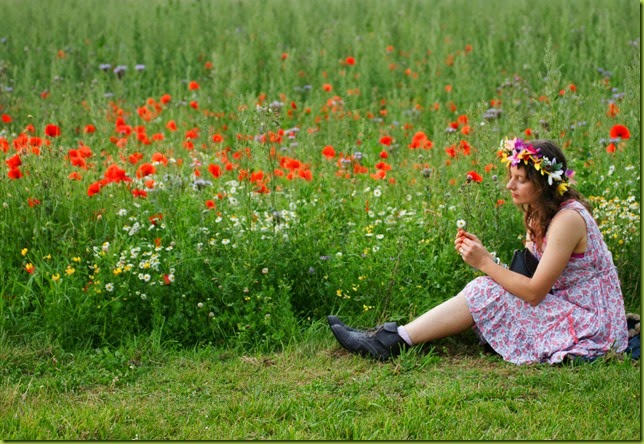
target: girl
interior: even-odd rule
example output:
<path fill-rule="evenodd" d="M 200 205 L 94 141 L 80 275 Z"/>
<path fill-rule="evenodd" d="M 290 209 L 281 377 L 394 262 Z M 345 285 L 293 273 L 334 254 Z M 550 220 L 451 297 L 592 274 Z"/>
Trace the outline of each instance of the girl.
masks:
<path fill-rule="evenodd" d="M 525 142 L 520 139 L 505 139 L 499 149 L 499 156 L 509 169 L 508 189 L 514 203 L 523 213 L 527 237 L 526 247 L 540 260 L 532 278 L 517 273 L 496 261 L 475 235 L 459 228 L 454 242 L 455 248 L 465 262 L 486 274 L 473 280 L 458 294 L 403 326 L 388 322 L 372 331 L 357 330 L 347 326 L 334 316 L 327 317 L 337 341 L 348 351 L 384 360 L 397 355 L 403 347 L 430 341 L 459 333 L 472 327 L 483 343 L 487 343 L 507 361 L 517 364 L 545 362 L 556 363 L 575 357 L 591 360 L 611 350 L 622 353 L 629 342 L 623 298 L 616 269 L 587 202 L 571 185 L 574 173 L 568 169 L 564 154 L 556 144 L 547 140 Z"/>

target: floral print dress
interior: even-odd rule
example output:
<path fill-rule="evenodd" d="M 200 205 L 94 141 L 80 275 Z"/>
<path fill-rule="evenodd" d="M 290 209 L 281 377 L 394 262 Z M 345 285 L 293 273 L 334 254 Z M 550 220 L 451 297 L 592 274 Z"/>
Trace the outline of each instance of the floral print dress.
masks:
<path fill-rule="evenodd" d="M 583 255 L 573 255 L 551 291 L 540 304 L 532 306 L 507 291 L 488 276 L 476 278 L 462 290 L 475 323 L 473 328 L 483 343 L 487 343 L 507 361 L 517 364 L 536 363 L 559 363 L 568 355 L 589 358 L 600 356 L 611 350 L 622 352 L 627 347 L 628 335 L 623 298 L 616 269 L 596 222 L 592 216 L 580 202 L 571 200 L 562 204 L 561 209 L 577 211 L 584 218 L 587 228 L 587 249 Z M 537 258 L 542 257 L 535 247 L 533 252 Z"/>

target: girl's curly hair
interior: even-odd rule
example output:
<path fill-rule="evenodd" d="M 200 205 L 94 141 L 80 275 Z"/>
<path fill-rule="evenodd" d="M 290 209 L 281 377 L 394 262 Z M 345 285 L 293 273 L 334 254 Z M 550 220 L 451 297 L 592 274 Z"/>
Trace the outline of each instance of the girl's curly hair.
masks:
<path fill-rule="evenodd" d="M 534 183 L 540 198 L 534 206 L 523 206 L 524 216 L 524 224 L 531 239 L 540 251 L 542 248 L 542 243 L 550 223 L 562 203 L 571 199 L 576 200 L 583 204 L 592 215 L 592 208 L 584 196 L 571 186 L 563 195 L 559 195 L 556 186 L 548 184 L 548 178 L 531 166 L 521 163 L 516 166 L 524 169 L 527 179 Z M 542 155 L 550 160 L 556 159 L 558 163 L 563 163 L 563 170 L 567 171 L 568 167 L 567 161 L 562 151 L 552 140 L 536 140 L 531 143 L 535 148 L 539 148 Z"/>

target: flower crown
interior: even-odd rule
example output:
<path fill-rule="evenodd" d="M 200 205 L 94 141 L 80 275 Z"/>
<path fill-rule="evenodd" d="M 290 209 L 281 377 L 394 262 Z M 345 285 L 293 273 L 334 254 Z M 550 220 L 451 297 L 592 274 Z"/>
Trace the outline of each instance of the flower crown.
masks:
<path fill-rule="evenodd" d="M 506 138 L 501 141 L 498 153 L 501 161 L 510 166 L 517 166 L 522 160 L 526 166 L 531 163 L 534 168 L 543 175 L 547 176 L 548 184 L 551 185 L 555 184 L 558 194 L 562 195 L 567 191 L 570 184 L 574 184 L 574 171 L 569 169 L 564 170 L 563 163 L 558 163 L 556 158 L 549 159 L 542 154 L 539 148 L 527 143 L 521 139 L 516 138 L 510 139 Z"/>

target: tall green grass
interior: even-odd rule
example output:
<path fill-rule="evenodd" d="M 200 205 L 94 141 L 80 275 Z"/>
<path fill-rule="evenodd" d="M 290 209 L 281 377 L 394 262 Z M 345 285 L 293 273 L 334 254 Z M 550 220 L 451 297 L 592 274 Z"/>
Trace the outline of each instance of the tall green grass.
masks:
<path fill-rule="evenodd" d="M 504 171 L 496 165 L 495 148 L 505 135 L 555 138 L 565 149 L 583 194 L 594 197 L 598 218 L 617 264 L 629 312 L 640 309 L 640 32 L 637 6 L 631 1 L 212 1 L 3 1 L 0 19 L 0 113 L 12 118 L 0 124 L 0 137 L 7 141 L 6 160 L 15 155 L 14 142 L 23 134 L 49 141 L 38 154 L 22 153 L 24 177 L 13 181 L 5 173 L 0 180 L 0 232 L 5 246 L 0 252 L 0 326 L 13 335 L 52 337 L 66 346 L 118 344 L 141 333 L 155 332 L 165 339 L 187 345 L 206 343 L 270 350 L 289 342 L 303 327 L 333 311 L 365 324 L 387 319 L 407 320 L 459 291 L 476 273 L 455 256 L 452 246 L 456 219 L 466 219 L 469 228 L 506 262 L 523 232 L 519 213 L 504 200 Z M 93 197 L 86 195 L 89 185 L 101 179 L 112 162 L 124 169 L 134 182 L 109 184 Z M 165 136 L 147 145 L 130 136 L 121 148 L 113 142 L 122 136 L 114 126 L 119 116 L 133 129 Z M 337 175 L 344 163 L 322 156 L 325 145 L 359 161 L 369 172 Z M 312 177 L 287 179 L 273 174 L 286 157 L 300 161 Z M 136 179 L 137 168 L 158 152 L 171 159 L 151 177 Z M 91 147 L 88 170 L 70 166 L 69 152 L 81 143 Z M 148 122 L 137 111 L 166 94 L 172 99 Z M 630 129 L 630 139 L 615 141 L 616 151 L 608 154 L 609 130 L 617 123 Z M 407 148 L 416 132 L 422 131 L 434 142 L 431 150 Z M 211 164 L 223 165 L 222 151 L 236 166 L 215 179 L 206 168 Z M 295 137 L 260 143 L 256 137 L 298 127 Z M 263 173 L 268 193 L 260 193 L 242 172 Z M 446 130 L 461 116 L 466 116 L 472 133 Z M 463 140 L 472 151 L 449 158 L 444 148 L 461 146 Z M 392 166 L 385 179 L 372 178 L 381 160 Z M 192 150 L 185 149 L 186 131 L 199 130 Z M 60 126 L 60 137 L 42 134 L 47 123 Z M 483 175 L 483 183 L 466 182 L 471 169 Z M 147 191 L 147 198 L 133 198 L 132 188 Z M 614 117 L 606 114 L 611 101 L 620 109 Z M 391 147 L 379 142 L 384 135 L 394 138 Z M 133 153 L 143 154 L 138 164 L 128 161 Z M 179 129 L 172 133 L 165 126 L 172 119 Z M 197 185 L 196 169 L 209 184 Z M 501 116 L 490 117 L 495 100 Z M 97 127 L 95 133 L 83 133 L 88 123 Z M 82 180 L 69 180 L 70 172 L 80 173 Z M 113 71 L 119 66 L 128 67 L 121 76 Z M 155 185 L 148 189 L 143 181 L 153 178 Z"/>

